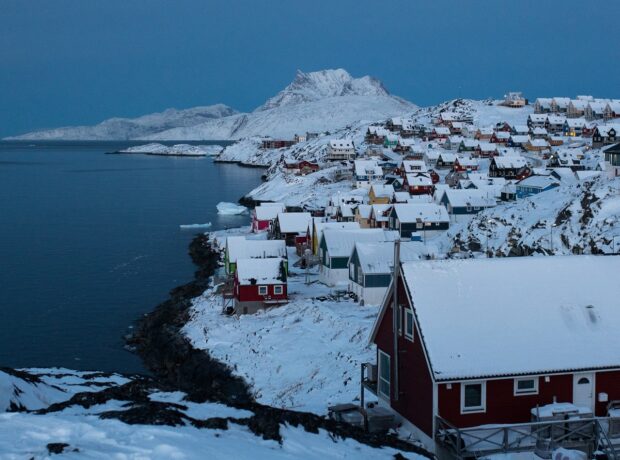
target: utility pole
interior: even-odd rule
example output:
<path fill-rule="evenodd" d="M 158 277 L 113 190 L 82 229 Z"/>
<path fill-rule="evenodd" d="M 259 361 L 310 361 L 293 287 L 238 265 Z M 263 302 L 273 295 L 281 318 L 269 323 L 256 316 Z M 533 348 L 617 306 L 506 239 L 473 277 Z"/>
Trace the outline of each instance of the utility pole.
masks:
<path fill-rule="evenodd" d="M 398 371 L 399 366 L 398 351 L 399 317 L 400 313 L 398 303 L 398 283 L 399 275 L 400 253 L 400 239 L 396 239 L 394 245 L 394 256 L 393 295 L 393 309 L 392 314 L 393 318 L 393 355 L 392 359 L 394 372 L 393 373 L 394 383 L 392 387 L 393 389 L 393 399 L 398 402 L 399 398 Z"/>

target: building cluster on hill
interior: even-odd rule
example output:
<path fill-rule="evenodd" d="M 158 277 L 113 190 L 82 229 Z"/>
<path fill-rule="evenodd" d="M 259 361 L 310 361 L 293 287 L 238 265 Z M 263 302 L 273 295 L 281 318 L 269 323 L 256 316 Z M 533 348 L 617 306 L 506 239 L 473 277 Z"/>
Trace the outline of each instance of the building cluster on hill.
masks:
<path fill-rule="evenodd" d="M 620 125 L 612 122 L 620 113 L 619 101 L 588 97 L 536 99 L 533 112 L 519 93 L 510 93 L 501 108 L 514 114 L 489 125 L 466 111 L 443 110 L 426 119 L 396 117 L 367 127 L 363 142 L 359 146 L 350 139 L 325 139 L 322 156 L 282 160 L 279 166 L 284 175 L 309 175 L 331 171 L 333 181 L 350 183 L 349 190 L 334 193 L 323 209 L 301 209 L 278 203 L 262 203 L 252 211 L 252 236 L 227 238 L 224 261 L 229 280 L 223 294 L 226 312 L 242 315 L 288 302 L 287 279 L 291 254 L 302 267 L 318 266 L 319 281 L 350 296 L 361 304 L 380 307 L 371 340 L 377 349 L 376 362 L 368 365 L 363 373 L 364 388 L 373 392 L 428 448 L 467 449 L 468 440 L 461 438 L 461 430 L 484 425 L 518 423 L 544 419 L 548 413 L 555 417 L 591 418 L 607 414 L 611 403 L 620 399 L 620 356 L 615 338 L 620 319 L 610 300 L 619 296 L 613 278 L 620 268 L 619 259 L 587 256 L 507 259 L 440 260 L 432 239 L 485 210 L 562 186 L 620 175 L 620 146 L 616 138 Z M 527 306 L 521 301 L 523 285 L 529 290 Z"/>

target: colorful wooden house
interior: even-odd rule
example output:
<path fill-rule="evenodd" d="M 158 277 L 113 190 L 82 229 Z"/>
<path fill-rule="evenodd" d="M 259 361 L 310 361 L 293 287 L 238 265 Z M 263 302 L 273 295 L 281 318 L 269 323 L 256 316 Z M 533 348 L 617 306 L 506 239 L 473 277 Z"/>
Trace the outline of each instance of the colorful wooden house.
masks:
<path fill-rule="evenodd" d="M 445 207 L 434 203 L 409 203 L 405 204 L 394 204 L 390 212 L 389 219 L 388 228 L 399 232 L 400 237 L 408 239 L 412 237 L 412 234 L 417 232 L 422 233 L 425 238 L 436 234 L 449 228 L 450 220 Z"/>
<path fill-rule="evenodd" d="M 620 272 L 620 257 L 566 256 L 562 257 L 525 257 L 407 262 L 400 264 L 396 281 L 391 284 L 371 333 L 371 342 L 376 345 L 377 370 L 363 380 L 365 388 L 376 394 L 381 405 L 392 409 L 407 430 L 413 432 L 427 448 L 436 451 L 447 447 L 456 429 L 477 427 L 478 439 L 483 439 L 490 427 L 496 429 L 503 424 L 527 423 L 544 408 L 555 403 L 569 406 L 584 417 L 607 415 L 609 402 L 620 400 L 620 334 L 620 311 L 617 307 L 620 289 L 615 276 Z M 460 448 L 466 451 L 470 441 L 464 439 Z"/>
<path fill-rule="evenodd" d="M 252 228 L 252 232 L 256 233 L 265 231 L 269 231 L 273 222 L 279 213 L 285 211 L 285 206 L 281 203 L 262 203 L 253 209 L 251 214 L 252 218 L 251 226 Z"/>
<path fill-rule="evenodd" d="M 281 258 L 263 258 L 259 259 L 238 259 L 234 280 L 234 302 L 236 314 L 252 314 L 261 309 L 277 306 L 287 303 L 287 274 L 285 260 Z"/>
<path fill-rule="evenodd" d="M 353 247 L 356 242 L 371 242 L 394 241 L 398 238 L 398 232 L 375 228 L 371 229 L 347 230 L 326 229 L 322 234 L 319 249 L 319 280 L 329 286 L 333 286 L 339 283 L 347 283 L 348 277 L 348 261 L 352 251 Z"/>
<path fill-rule="evenodd" d="M 224 269 L 227 274 L 232 274 L 236 271 L 238 259 L 263 258 L 282 258 L 286 264 L 287 256 L 286 247 L 284 241 L 280 240 L 249 240 L 242 236 L 231 236 L 226 239 L 226 245 L 224 249 Z"/>

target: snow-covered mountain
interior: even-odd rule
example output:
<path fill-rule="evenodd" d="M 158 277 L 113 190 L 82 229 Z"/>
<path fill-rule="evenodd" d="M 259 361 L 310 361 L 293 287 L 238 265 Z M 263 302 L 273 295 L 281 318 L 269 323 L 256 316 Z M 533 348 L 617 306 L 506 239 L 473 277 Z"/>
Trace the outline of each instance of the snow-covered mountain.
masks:
<path fill-rule="evenodd" d="M 134 119 L 111 119 L 93 127 L 63 128 L 26 134 L 12 139 L 75 139 L 114 140 L 118 139 L 161 140 L 234 140 L 254 136 L 268 136 L 290 138 L 297 133 L 330 131 L 342 128 L 364 120 L 373 121 L 412 112 L 417 107 L 406 100 L 389 94 L 381 82 L 371 77 L 354 78 L 342 68 L 308 73 L 298 72 L 293 82 L 275 96 L 251 113 L 238 113 L 226 106 L 211 106 L 222 108 L 211 116 L 201 115 L 206 108 L 189 109 L 184 111 L 167 111 Z"/>
<path fill-rule="evenodd" d="M 317 101 L 326 98 L 341 96 L 389 96 L 388 92 L 380 81 L 372 77 L 366 76 L 356 79 L 343 69 L 336 69 L 305 73 L 298 70 L 294 81 L 275 96 L 269 99 L 255 111 L 262 111 L 284 106 Z"/>
<path fill-rule="evenodd" d="M 176 128 L 193 126 L 203 123 L 208 120 L 212 120 L 236 114 L 236 110 L 223 104 L 210 105 L 181 110 L 172 108 L 161 112 L 149 114 L 136 118 L 111 118 L 93 126 L 86 126 L 64 127 L 49 130 L 37 131 L 18 136 L 7 138 L 9 140 L 127 140 L 147 137 L 152 134 Z"/>

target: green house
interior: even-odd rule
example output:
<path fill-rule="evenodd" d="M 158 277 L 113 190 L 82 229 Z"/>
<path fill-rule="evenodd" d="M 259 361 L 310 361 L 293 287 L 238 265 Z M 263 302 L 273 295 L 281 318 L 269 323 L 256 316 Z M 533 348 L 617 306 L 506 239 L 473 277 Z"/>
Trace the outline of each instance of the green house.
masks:
<path fill-rule="evenodd" d="M 267 258 L 277 257 L 284 258 L 284 262 L 285 268 L 288 274 L 288 263 L 286 247 L 284 240 L 249 240 L 241 236 L 227 237 L 224 253 L 224 265 L 226 273 L 230 275 L 234 274 L 236 270 L 237 260 L 242 259 Z"/>

